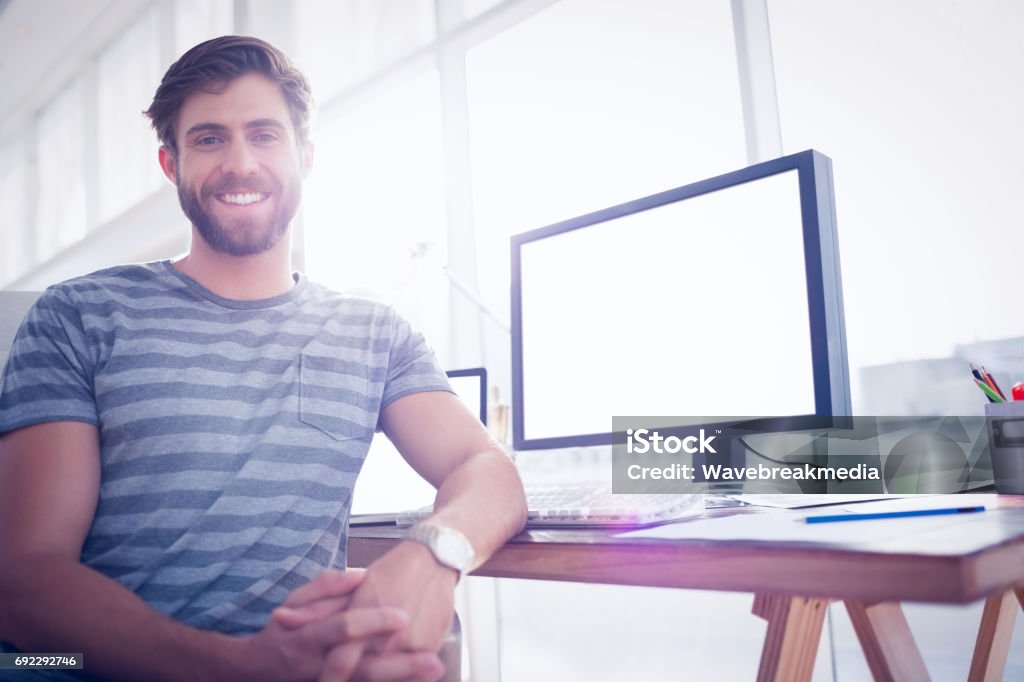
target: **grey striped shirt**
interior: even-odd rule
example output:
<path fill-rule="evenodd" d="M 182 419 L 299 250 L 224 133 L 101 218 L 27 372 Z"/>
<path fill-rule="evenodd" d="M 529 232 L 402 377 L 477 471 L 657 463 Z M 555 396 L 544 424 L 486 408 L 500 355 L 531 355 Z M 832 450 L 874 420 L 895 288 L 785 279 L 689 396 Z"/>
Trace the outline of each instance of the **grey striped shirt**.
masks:
<path fill-rule="evenodd" d="M 342 567 L 352 489 L 383 407 L 402 396 L 421 391 L 451 389 L 424 339 L 386 305 L 336 294 L 297 275 L 295 288 L 282 296 L 260 301 L 235 301 L 218 297 L 165 262 L 112 268 L 49 288 L 31 311 L 16 338 L 0 386 L 0 433 L 43 422 L 74 420 L 97 425 L 101 442 L 102 476 L 98 508 L 82 552 L 81 562 L 125 585 L 160 612 L 197 627 L 235 633 L 257 631 L 289 592 L 328 567 Z"/>

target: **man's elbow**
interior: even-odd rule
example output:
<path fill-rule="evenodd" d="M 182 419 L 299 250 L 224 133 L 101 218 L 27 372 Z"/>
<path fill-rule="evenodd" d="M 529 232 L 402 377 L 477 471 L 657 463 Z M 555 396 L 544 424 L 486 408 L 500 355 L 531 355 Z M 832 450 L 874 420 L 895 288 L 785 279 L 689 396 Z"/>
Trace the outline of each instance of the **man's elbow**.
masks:
<path fill-rule="evenodd" d="M 524 488 L 520 475 L 514 463 L 505 451 L 499 446 L 495 446 L 494 450 L 502 462 L 501 466 L 506 470 L 504 478 L 507 482 L 506 488 L 508 497 L 507 504 L 510 517 L 510 529 L 509 536 L 514 535 L 521 531 L 525 526 L 527 518 L 527 506 Z"/>

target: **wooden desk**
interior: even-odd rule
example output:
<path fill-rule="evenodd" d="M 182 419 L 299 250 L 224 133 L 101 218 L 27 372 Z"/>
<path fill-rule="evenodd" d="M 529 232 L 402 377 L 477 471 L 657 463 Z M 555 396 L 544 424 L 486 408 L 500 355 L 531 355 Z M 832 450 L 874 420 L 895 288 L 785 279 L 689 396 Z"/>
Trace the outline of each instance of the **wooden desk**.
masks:
<path fill-rule="evenodd" d="M 769 621 L 757 679 L 785 681 L 810 680 L 828 602 L 844 601 L 875 680 L 928 680 L 925 665 L 899 605 L 901 601 L 960 604 L 986 599 L 970 674 L 970 680 L 999 680 L 1005 665 L 1018 604 L 1024 608 L 1024 507 L 986 511 L 968 532 L 933 533 L 870 545 L 808 545 L 754 542 L 633 539 L 616 538 L 603 531 L 559 530 L 530 530 L 518 535 L 473 574 L 481 576 L 747 592 L 755 594 L 753 613 Z M 392 526 L 351 527 L 348 544 L 348 565 L 363 568 L 398 542 L 401 531 Z"/>

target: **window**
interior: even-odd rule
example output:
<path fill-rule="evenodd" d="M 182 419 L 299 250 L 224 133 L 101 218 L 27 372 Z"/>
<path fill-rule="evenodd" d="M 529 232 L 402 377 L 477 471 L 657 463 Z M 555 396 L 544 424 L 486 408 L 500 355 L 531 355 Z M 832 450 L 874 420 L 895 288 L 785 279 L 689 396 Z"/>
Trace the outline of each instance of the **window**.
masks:
<path fill-rule="evenodd" d="M 923 0 L 903 3 L 772 0 L 769 4 L 783 141 L 787 154 L 812 146 L 833 158 L 851 376 L 862 379 L 865 366 L 951 356 L 957 344 L 1024 336 L 1024 321 L 1016 313 L 1018 257 L 1024 248 L 1017 197 L 1024 182 L 1024 169 L 1018 161 L 1024 152 L 1024 93 L 1012 84 L 1024 81 L 1024 56 L 1018 39 L 1024 27 L 1024 8 L 996 0 L 939 5 Z M 953 384 L 940 390 L 941 379 L 929 370 L 896 385 L 853 383 L 856 413 L 979 414 L 982 402 L 980 392 L 970 384 L 965 359 Z M 944 397 L 962 396 L 958 403 L 934 403 Z"/>
<path fill-rule="evenodd" d="M 381 2 L 373 0 L 303 0 L 295 4 L 296 21 L 303 38 L 298 43 L 297 59 L 310 79 L 317 97 L 321 102 L 379 68 L 431 42 L 435 38 L 434 0 L 405 0 L 401 2 Z"/>
<path fill-rule="evenodd" d="M 467 65 L 475 221 L 481 267 L 480 291 L 501 311 L 508 311 L 508 236 L 745 165 L 745 143 L 730 8 L 722 2 L 682 3 L 660 0 L 623 3 L 610 0 L 568 0 L 543 11 L 493 39 L 469 51 Z"/>
<path fill-rule="evenodd" d="M 473 18 L 488 11 L 501 4 L 503 0 L 457 0 L 456 5 L 458 6 L 461 16 L 467 19 Z"/>
<path fill-rule="evenodd" d="M 24 153 L 21 145 L 13 140 L 0 145 L 0 206 L 3 206 L 4 217 L 3 248 L 0 252 L 0 286 L 10 282 L 28 269 L 31 263 L 28 247 L 28 237 L 30 228 L 25 198 L 27 190 L 25 179 Z"/>
<path fill-rule="evenodd" d="M 318 130 L 314 136 L 316 147 L 314 168 L 305 189 L 303 217 L 306 267 L 311 277 L 337 289 L 365 294 L 394 303 L 441 352 L 447 338 L 447 287 L 442 270 L 446 248 L 446 217 L 437 72 L 431 69 Z"/>
<path fill-rule="evenodd" d="M 159 34 L 156 10 L 154 6 L 100 54 L 97 61 L 98 97 L 98 166 L 99 176 L 98 219 L 102 225 L 162 186 L 162 176 L 157 161 L 157 140 L 148 120 L 141 112 L 148 108 L 161 75 L 159 59 Z"/>
<path fill-rule="evenodd" d="M 203 41 L 222 35 L 229 34 L 233 31 L 233 3 L 227 0 L 175 0 L 175 35 L 173 55 L 175 59 L 191 48 Z M 153 91 L 157 84 L 153 83 Z"/>
<path fill-rule="evenodd" d="M 45 260 L 60 250 L 85 236 L 87 229 L 84 138 L 86 134 L 83 110 L 85 102 L 84 88 L 81 79 L 77 79 L 59 93 L 39 114 L 37 126 L 38 170 L 38 184 L 36 256 L 38 260 Z"/>

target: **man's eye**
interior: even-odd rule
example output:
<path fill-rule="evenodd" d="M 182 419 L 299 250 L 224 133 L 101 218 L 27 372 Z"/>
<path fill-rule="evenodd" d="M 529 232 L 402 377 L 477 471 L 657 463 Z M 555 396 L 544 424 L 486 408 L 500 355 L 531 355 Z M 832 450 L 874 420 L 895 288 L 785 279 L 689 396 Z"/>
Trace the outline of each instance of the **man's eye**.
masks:
<path fill-rule="evenodd" d="M 260 133 L 253 137 L 254 141 L 264 143 L 273 142 L 277 140 L 277 136 L 271 133 Z"/>
<path fill-rule="evenodd" d="M 219 143 L 221 139 L 213 136 L 203 136 L 205 137 L 198 138 L 195 143 L 198 146 L 207 146 Z"/>

